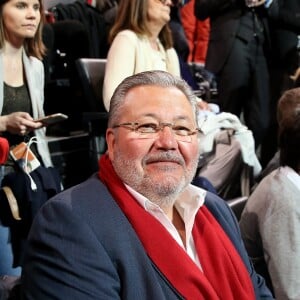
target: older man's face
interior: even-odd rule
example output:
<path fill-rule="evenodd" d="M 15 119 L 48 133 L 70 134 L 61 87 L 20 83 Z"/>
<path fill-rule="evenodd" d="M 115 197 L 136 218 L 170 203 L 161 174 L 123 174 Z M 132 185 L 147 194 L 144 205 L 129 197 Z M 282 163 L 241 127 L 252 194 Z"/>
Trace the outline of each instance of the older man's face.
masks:
<path fill-rule="evenodd" d="M 107 134 L 107 139 L 109 155 L 115 170 L 119 177 L 127 184 L 140 193 L 152 200 L 167 197 L 171 197 L 181 192 L 187 184 L 191 182 L 197 167 L 199 152 L 197 138 L 197 134 L 193 135 L 188 138 L 183 138 L 175 134 L 169 126 L 165 126 L 156 134 L 149 136 L 135 132 L 125 126 L 114 129 L 108 129 Z M 119 124 L 131 122 L 150 124 L 169 123 L 178 125 L 178 128 L 188 128 L 193 130 L 197 127 L 195 117 L 191 105 L 184 94 L 176 88 L 164 88 L 156 86 L 141 86 L 133 89 L 126 95 L 125 104 Z"/>

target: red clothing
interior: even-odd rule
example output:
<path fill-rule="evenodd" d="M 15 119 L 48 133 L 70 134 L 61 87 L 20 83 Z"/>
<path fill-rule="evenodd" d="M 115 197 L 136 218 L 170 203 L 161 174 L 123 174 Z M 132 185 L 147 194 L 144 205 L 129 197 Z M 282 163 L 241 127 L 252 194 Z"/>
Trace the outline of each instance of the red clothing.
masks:
<path fill-rule="evenodd" d="M 0 137 L 0 163 L 1 165 L 6 163 L 7 159 L 8 159 L 9 151 L 9 144 L 8 140 L 2 137 Z"/>
<path fill-rule="evenodd" d="M 188 3 L 181 7 L 181 15 L 182 25 L 184 29 L 189 45 L 190 53 L 188 58 L 188 62 L 206 63 L 205 62 L 210 30 L 210 24 L 209 19 L 201 21 L 196 18 L 194 14 L 194 0 L 188 1 Z"/>
<path fill-rule="evenodd" d="M 154 264 L 167 279 L 170 283 L 185 299 L 190 300 L 199 299 L 197 300 L 208 299 L 212 300 L 223 299 L 255 299 L 255 294 L 251 279 L 244 263 L 233 244 L 220 225 L 205 206 L 201 207 L 196 216 L 192 232 L 197 253 L 200 259 L 203 273 L 195 264 L 186 253 L 175 241 L 163 226 L 141 206 L 137 202 L 129 192 L 115 172 L 107 155 L 103 155 L 99 161 L 99 178 L 107 187 L 116 202 L 124 213 L 136 232 L 148 255 Z"/>

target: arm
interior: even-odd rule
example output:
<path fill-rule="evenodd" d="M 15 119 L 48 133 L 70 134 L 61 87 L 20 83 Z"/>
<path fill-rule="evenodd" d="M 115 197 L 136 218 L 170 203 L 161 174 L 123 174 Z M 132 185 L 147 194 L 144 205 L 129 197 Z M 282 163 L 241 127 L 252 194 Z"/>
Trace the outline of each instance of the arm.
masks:
<path fill-rule="evenodd" d="M 0 132 L 4 132 L 6 131 L 12 134 L 24 135 L 25 133 L 42 127 L 44 125 L 40 122 L 34 122 L 32 117 L 31 117 L 29 113 L 23 112 L 15 112 L 8 115 L 6 115 L 0 116 Z"/>
<path fill-rule="evenodd" d="M 66 205 L 64 201 L 58 197 L 53 201 L 47 202 L 35 219 L 29 237 L 29 243 L 27 255 L 23 268 L 23 291 L 24 299 L 41 299 L 45 300 L 49 299 L 95 300 L 98 299 L 120 299 L 120 289 L 121 289 L 116 269 L 103 246 L 97 238 L 94 232 L 83 218 L 73 213 L 71 205 Z"/>
<path fill-rule="evenodd" d="M 124 79 L 129 76 L 134 74 L 135 63 L 136 55 L 136 45 L 135 40 L 137 38 L 133 32 L 126 31 L 121 33 L 116 36 L 109 50 L 105 72 L 105 75 L 103 89 L 103 99 L 105 107 L 107 111 L 109 110 L 110 100 L 115 89 L 121 82 Z"/>
<path fill-rule="evenodd" d="M 236 228 L 237 236 L 238 236 L 238 240 L 240 244 L 238 251 L 239 251 L 241 256 L 245 263 L 252 281 L 254 285 L 256 296 L 259 296 L 258 300 L 259 299 L 270 299 L 268 300 L 274 299 L 269 289 L 266 285 L 265 279 L 260 275 L 257 273 L 249 257 L 247 252 L 243 241 L 242 238 L 240 230 L 239 225 L 232 211 L 230 210 L 231 215 L 233 220 L 235 224 L 236 225 L 231 227 Z"/>
<path fill-rule="evenodd" d="M 299 189 L 298 191 L 294 188 L 284 188 L 271 195 L 273 204 L 270 208 L 271 213 L 262 220 L 261 219 L 260 229 L 262 241 L 264 249 L 264 255 L 268 268 L 274 290 L 275 297 L 279 299 L 289 299 L 294 300 L 300 298 L 300 259 L 299 255 L 300 251 L 300 236 L 299 229 L 300 211 L 298 203 L 299 201 Z M 292 190 L 293 190 L 297 193 L 293 195 Z"/>

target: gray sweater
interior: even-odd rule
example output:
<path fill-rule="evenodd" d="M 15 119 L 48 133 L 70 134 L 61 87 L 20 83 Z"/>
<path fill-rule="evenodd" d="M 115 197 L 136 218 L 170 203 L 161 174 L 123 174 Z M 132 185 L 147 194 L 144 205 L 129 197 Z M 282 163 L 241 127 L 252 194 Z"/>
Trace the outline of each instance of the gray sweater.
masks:
<path fill-rule="evenodd" d="M 256 264 L 260 259 L 265 261 L 271 279 L 276 299 L 280 300 L 295 299 L 300 299 L 300 186 L 287 177 L 287 171 L 294 176 L 300 176 L 291 169 L 287 167 L 284 168 L 280 167 L 271 173 L 263 179 L 251 195 L 248 200 L 240 220 L 240 226 L 245 245 L 249 255 Z"/>

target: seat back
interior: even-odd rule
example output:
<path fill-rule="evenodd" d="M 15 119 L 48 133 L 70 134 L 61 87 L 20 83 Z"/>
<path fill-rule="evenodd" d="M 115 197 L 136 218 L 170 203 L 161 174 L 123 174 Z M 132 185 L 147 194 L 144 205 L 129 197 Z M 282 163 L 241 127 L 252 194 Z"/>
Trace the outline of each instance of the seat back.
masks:
<path fill-rule="evenodd" d="M 82 115 L 83 119 L 83 123 L 87 124 L 90 141 L 90 156 L 89 161 L 94 172 L 98 169 L 98 160 L 102 154 L 106 152 L 106 146 L 105 135 L 107 124 L 108 113 L 105 108 L 103 103 L 102 92 L 106 62 L 106 59 L 94 58 L 78 58 L 75 63 L 78 73 L 78 75 L 82 85 L 83 98 L 84 102 Z"/>
<path fill-rule="evenodd" d="M 105 68 L 107 59 L 93 58 L 78 58 L 75 63 L 82 86 L 83 96 L 85 103 L 84 111 L 91 112 L 104 112 L 106 111 L 104 107 L 102 95 L 102 91 L 104 78 Z"/>

